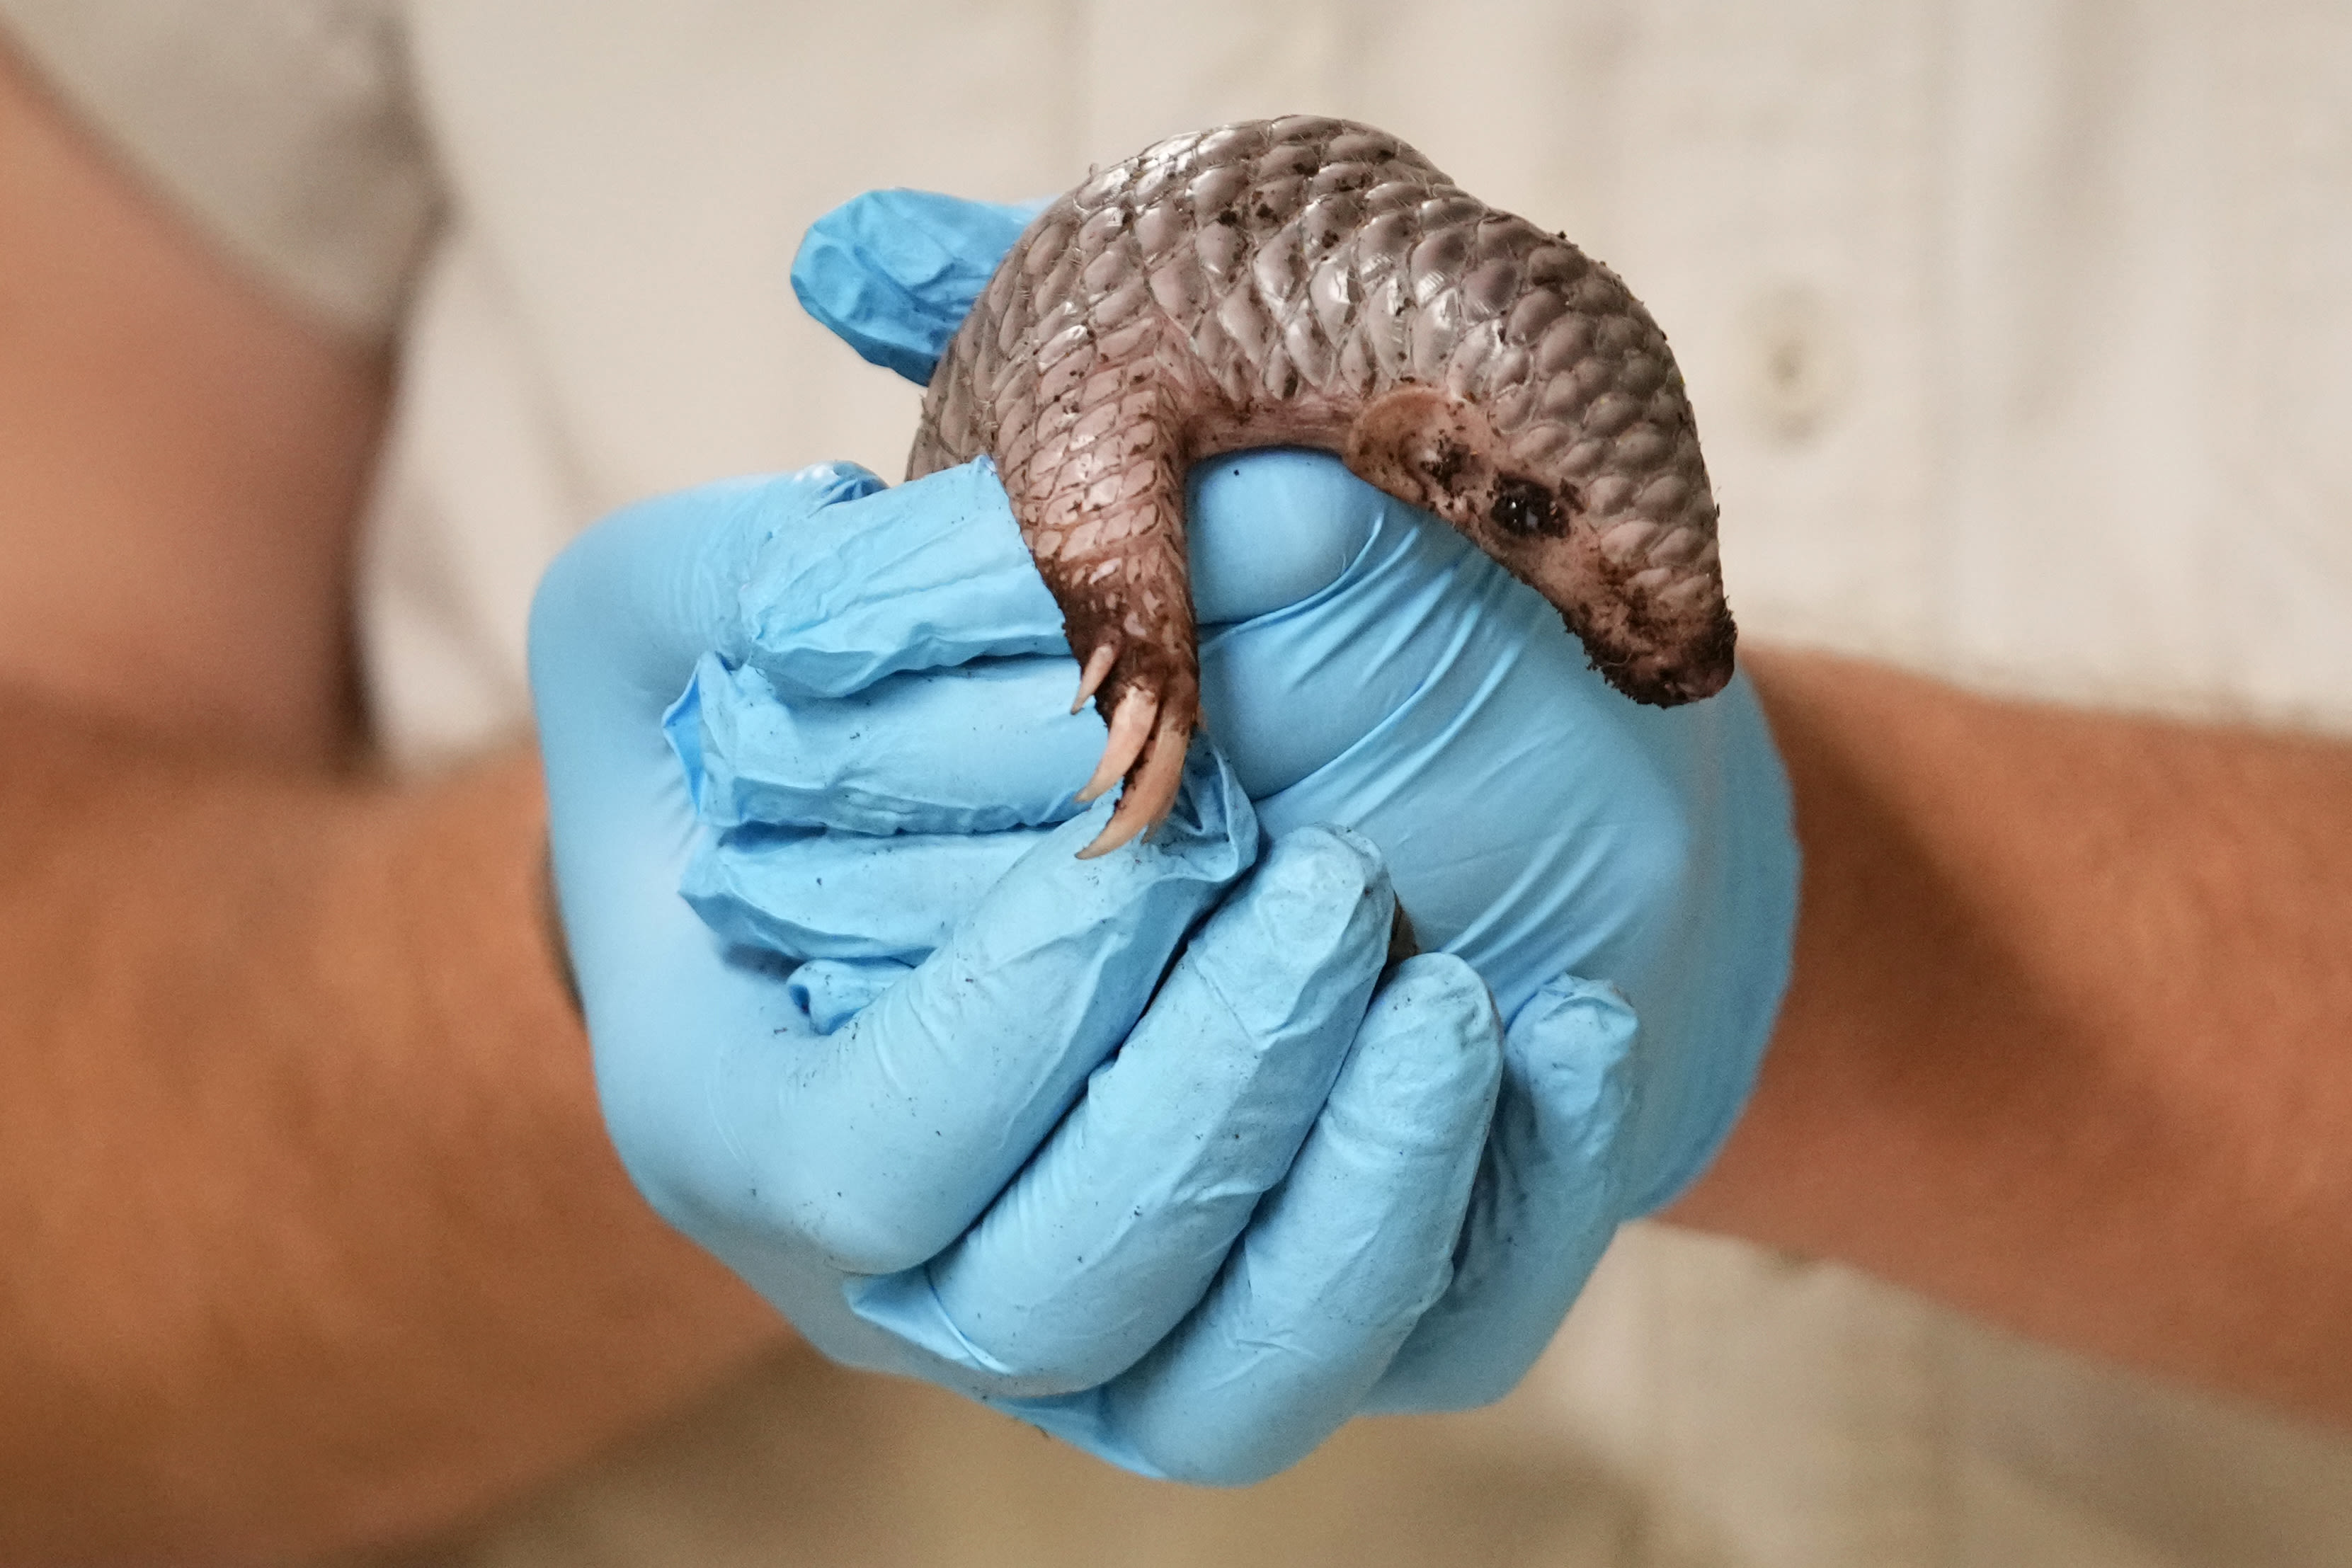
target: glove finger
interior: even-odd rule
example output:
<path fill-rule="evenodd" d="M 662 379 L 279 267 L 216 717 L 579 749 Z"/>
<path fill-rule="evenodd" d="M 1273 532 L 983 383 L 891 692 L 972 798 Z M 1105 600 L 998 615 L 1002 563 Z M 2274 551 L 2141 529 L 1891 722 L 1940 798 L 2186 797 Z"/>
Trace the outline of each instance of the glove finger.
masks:
<path fill-rule="evenodd" d="M 534 597 L 530 626 L 531 675 L 535 692 L 587 686 L 596 698 L 610 696 L 615 682 L 656 713 L 677 697 L 704 652 L 727 645 L 736 633 L 741 589 L 770 543 L 803 527 L 810 516 L 882 488 L 880 480 L 855 464 L 825 464 L 784 476 L 736 478 L 650 499 L 624 509 L 590 528 L 551 564 Z"/>
<path fill-rule="evenodd" d="M 680 877 L 678 892 L 722 941 L 796 959 L 893 959 L 912 964 L 945 945 L 994 884 L 1050 833 L 1045 828 L 977 834 L 903 834 L 883 837 L 752 828 L 703 838 Z M 1097 809 L 1097 824 L 1108 820 L 1107 806 Z"/>
<path fill-rule="evenodd" d="M 1650 918 L 1664 894 L 1717 869 L 1698 859 L 1689 779 L 1707 777 L 1743 685 L 1717 701 L 1668 713 L 1630 703 L 1603 685 L 1549 606 L 1438 524 L 1398 504 L 1379 517 L 1372 538 L 1339 583 L 1304 610 L 1221 630 L 1202 646 L 1203 699 L 1211 731 L 1257 802 L 1269 832 L 1313 821 L 1337 821 L 1383 846 L 1403 905 L 1425 947 L 1459 953 L 1488 977 L 1507 1017 L 1562 968 L 1635 983 L 1650 956 L 1673 950 L 1676 937 Z M 1440 797 L 1486 808 L 1432 813 L 1427 802 Z M 1640 996 L 1644 1010 L 1675 1006 L 1674 995 Z"/>
<path fill-rule="evenodd" d="M 1498 571 L 1481 570 L 1483 560 L 1454 530 L 1362 483 L 1325 454 L 1295 454 L 1290 488 L 1318 498 L 1331 549 L 1354 545 L 1340 570 L 1310 591 L 1203 636 L 1202 650 L 1203 704 L 1212 730 L 1256 798 L 1275 795 L 1360 745 L 1436 682 L 1458 687 L 1485 678 L 1530 631 L 1523 615 L 1503 614 L 1501 631 L 1481 633 L 1484 622 L 1512 606 L 1507 590 L 1518 586 Z M 1329 570 L 1329 561 L 1298 573 L 1294 586 L 1307 587 Z M 1451 706 L 1431 700 L 1432 715 L 1452 714 Z M 1560 632 L 1555 613 L 1549 632 L 1531 628 L 1538 637 Z"/>
<path fill-rule="evenodd" d="M 1613 1235 L 1621 1213 L 1622 1141 L 1632 1102 L 1636 1017 L 1612 988 L 1564 976 L 1543 987 L 1513 1021 L 1505 1044 L 1502 1089 L 1455 1259 L 1454 1279 L 1442 1300 L 1422 1319 L 1374 1389 L 1366 1408 L 1380 1411 L 1463 1408 L 1496 1400 L 1515 1386 L 1543 1351 Z"/>
<path fill-rule="evenodd" d="M 766 542 L 835 502 L 879 485 L 864 470 L 845 465 L 820 466 L 781 477 L 736 480 L 640 503 L 590 529 L 550 567 L 533 601 L 530 632 L 530 679 L 551 807 L 551 840 L 576 962 L 583 975 L 625 971 L 614 966 L 635 962 L 623 922 L 578 919 L 581 911 L 645 907 L 651 898 L 675 904 L 675 886 L 696 835 L 682 781 L 656 719 L 683 688 L 703 653 L 726 642 L 738 618 L 738 591 Z"/>
<path fill-rule="evenodd" d="M 722 650 L 732 663 L 759 668 L 787 699 L 841 697 L 901 671 L 947 668 L 986 657 L 1068 653 L 1060 615 L 1021 539 L 992 462 L 982 459 L 825 508 L 768 543 L 741 594 L 741 645 Z"/>
<path fill-rule="evenodd" d="M 919 385 L 928 385 L 938 361 L 1004 256 L 1047 201 L 999 204 L 911 190 L 882 190 L 863 193 L 816 219 L 803 238 L 791 267 L 791 287 L 807 312 L 871 362 L 894 371 Z"/>
<path fill-rule="evenodd" d="M 1351 1416 L 1420 1316 L 1443 1294 L 1499 1079 L 1500 1035 L 1484 984 L 1458 959 L 1433 955 L 1404 961 L 1380 990 L 1322 1115 L 1281 1187 L 1267 1197 L 1201 1308 L 1138 1366 L 1091 1396 L 1097 1406 L 1069 1421 L 1132 1468 L 1195 1482 L 1238 1485 L 1264 1478 L 1297 1460 Z"/>
<path fill-rule="evenodd" d="M 1074 715 L 1066 711 L 1077 673 L 1070 659 L 1036 656 L 983 660 L 951 673 L 902 673 L 840 699 L 781 700 L 767 674 L 752 667 L 731 669 L 713 655 L 698 666 L 692 686 L 667 720 L 702 821 L 721 831 L 753 824 L 871 834 L 969 834 L 1063 822 L 1084 809 L 1074 799 L 1104 748 L 1106 727 L 1091 709 Z"/>
<path fill-rule="evenodd" d="M 1206 628 L 1271 615 L 1309 601 L 1339 581 L 1371 538 L 1384 507 L 1402 505 L 1357 477 L 1328 453 L 1295 448 L 1273 448 L 1219 456 L 1196 465 L 1187 475 L 1186 514 L 1188 563 L 1197 617 Z"/>
<path fill-rule="evenodd" d="M 929 1266 L 856 1287 L 851 1300 L 858 1315 L 984 1377 L 992 1393 L 1053 1395 L 1105 1383 L 1139 1359 L 1198 1302 L 1263 1194 L 1281 1181 L 1330 1092 L 1383 965 L 1391 907 L 1378 854 L 1364 841 L 1331 830 L 1307 829 L 1283 840 L 1194 938 L 1115 1058 L 1092 1074 L 1084 1097 L 976 1227 Z"/>
<path fill-rule="evenodd" d="M 795 1239 L 844 1272 L 888 1274 L 930 1259 L 971 1226 L 1061 1118 L 1091 1071 L 1129 1031 L 1181 936 L 1256 856 L 1255 818 L 1229 772 L 1204 746 L 1194 749 L 1176 808 L 1157 839 L 1089 862 L 1074 858 L 1097 822 L 1083 817 L 1041 839 L 980 902 L 971 917 L 914 972 L 835 1032 L 788 1040 L 729 1040 L 707 1075 L 679 1065 L 679 1077 L 705 1083 L 700 1113 L 740 1156 L 751 1194 L 729 1193 L 729 1206 L 754 1207 L 765 1230 Z"/>

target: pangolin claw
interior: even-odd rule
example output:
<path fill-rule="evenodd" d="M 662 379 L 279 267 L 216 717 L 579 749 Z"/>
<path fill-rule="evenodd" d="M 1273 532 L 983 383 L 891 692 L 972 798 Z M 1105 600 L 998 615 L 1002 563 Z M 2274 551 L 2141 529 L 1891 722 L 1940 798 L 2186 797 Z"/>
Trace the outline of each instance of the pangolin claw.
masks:
<path fill-rule="evenodd" d="M 1076 797 L 1079 804 L 1091 803 L 1135 766 L 1150 737 L 1160 706 L 1157 694 L 1140 686 L 1130 687 L 1120 698 L 1111 716 L 1108 744 L 1096 770 Z"/>
<path fill-rule="evenodd" d="M 1069 710 L 1072 715 L 1077 714 L 1100 687 L 1117 660 L 1118 650 L 1117 643 L 1108 641 L 1097 645 L 1086 663 L 1076 692 Z"/>
<path fill-rule="evenodd" d="M 1173 715 L 1165 716 L 1150 736 L 1148 746 L 1130 774 L 1111 818 L 1099 835 L 1077 854 L 1080 859 L 1094 859 L 1119 847 L 1143 832 L 1159 828 L 1171 810 L 1181 784 L 1191 727 L 1190 724 Z"/>

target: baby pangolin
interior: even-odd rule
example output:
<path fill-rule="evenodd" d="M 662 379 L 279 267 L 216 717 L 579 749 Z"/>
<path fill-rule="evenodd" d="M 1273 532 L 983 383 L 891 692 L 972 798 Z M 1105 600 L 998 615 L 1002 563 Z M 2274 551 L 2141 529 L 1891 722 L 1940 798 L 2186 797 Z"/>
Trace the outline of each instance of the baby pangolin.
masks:
<path fill-rule="evenodd" d="M 1108 747 L 1081 800 L 1127 779 L 1112 820 L 1084 854 L 1104 853 L 1163 819 L 1173 802 L 1200 697 L 1182 508 L 1187 467 L 1219 452 L 1277 444 L 1323 447 L 1390 495 L 1434 512 L 1558 608 L 1605 679 L 1634 700 L 1666 706 L 1711 695 L 1731 674 L 1735 632 L 1721 588 L 1714 505 L 1684 383 L 1661 330 L 1616 276 L 1559 236 L 1475 200 L 1394 136 L 1341 120 L 1298 117 L 1234 124 L 1156 143 L 1050 204 L 1015 243 L 935 370 L 909 464 L 910 478 L 990 453 L 1084 672 L 1073 710 L 1093 695 L 1109 727 Z"/>

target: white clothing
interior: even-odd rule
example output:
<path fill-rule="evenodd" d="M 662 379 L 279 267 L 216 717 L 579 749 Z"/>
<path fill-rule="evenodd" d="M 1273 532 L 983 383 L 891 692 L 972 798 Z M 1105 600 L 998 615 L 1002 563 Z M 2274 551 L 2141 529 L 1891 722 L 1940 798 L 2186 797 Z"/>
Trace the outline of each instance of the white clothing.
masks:
<path fill-rule="evenodd" d="M 1328 0 L 808 6 L 729 0 L 507 0 L 494 5 L 0 0 L 0 22 L 127 158 L 247 263 L 346 330 L 401 334 L 404 385 L 370 537 L 362 623 L 385 742 L 420 768 L 523 725 L 522 614 L 540 567 L 577 528 L 627 499 L 721 475 L 845 455 L 898 473 L 919 396 L 803 319 L 784 281 L 805 224 L 859 189 L 898 183 L 1000 198 L 1048 193 L 1165 133 L 1225 119 L 1302 110 L 1365 118 L 1403 135 L 1482 197 L 1565 230 L 1630 278 L 1676 343 L 1723 505 L 1727 580 L 1745 632 L 1843 648 L 2010 691 L 2352 728 L 2352 13 L 2335 0 L 1463 0 L 1442 7 Z M 1517 1562 L 1656 1568 L 2159 1568 L 2352 1563 L 2352 1442 L 2011 1341 L 1853 1273 L 1653 1228 L 1622 1238 L 1531 1385 L 1496 1413 L 1354 1431 L 1294 1477 L 1242 1498 L 1148 1488 L 926 1392 L 783 1365 L 533 1504 L 467 1550 L 486 1563 Z"/>

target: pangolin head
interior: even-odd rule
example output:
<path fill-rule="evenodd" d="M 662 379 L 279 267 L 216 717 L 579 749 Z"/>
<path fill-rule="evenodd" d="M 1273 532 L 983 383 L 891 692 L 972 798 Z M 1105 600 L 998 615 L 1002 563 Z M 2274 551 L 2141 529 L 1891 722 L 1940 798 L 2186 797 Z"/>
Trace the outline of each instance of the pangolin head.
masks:
<path fill-rule="evenodd" d="M 1736 632 L 1722 591 L 1713 501 L 1686 404 L 1678 395 L 1628 417 L 1622 402 L 1595 397 L 1568 421 L 1530 422 L 1507 436 L 1497 429 L 1484 404 L 1436 387 L 1407 382 L 1369 402 L 1352 423 L 1344 453 L 1349 468 L 1381 488 L 1436 513 L 1556 607 L 1609 684 L 1643 704 L 1673 706 L 1713 695 L 1732 674 Z"/>

